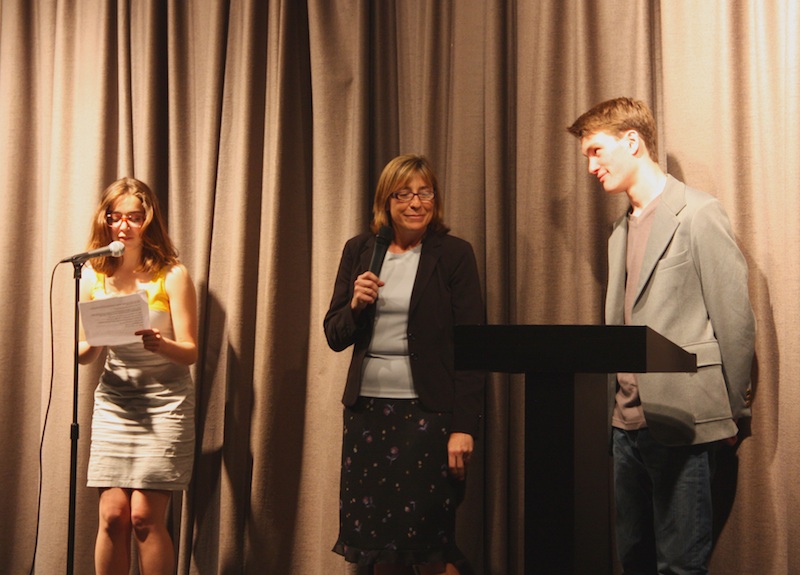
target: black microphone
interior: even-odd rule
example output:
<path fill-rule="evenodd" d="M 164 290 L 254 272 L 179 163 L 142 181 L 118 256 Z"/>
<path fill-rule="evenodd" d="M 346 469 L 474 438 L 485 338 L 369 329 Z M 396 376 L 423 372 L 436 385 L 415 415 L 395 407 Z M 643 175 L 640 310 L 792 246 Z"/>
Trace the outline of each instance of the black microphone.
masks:
<path fill-rule="evenodd" d="M 124 243 L 120 241 L 113 241 L 107 246 L 78 254 L 62 259 L 59 263 L 73 262 L 74 263 L 82 263 L 89 259 L 106 256 L 120 257 L 123 254 L 125 247 Z"/>
<path fill-rule="evenodd" d="M 369 267 L 369 271 L 373 272 L 378 277 L 388 248 L 393 238 L 394 233 L 392 228 L 388 226 L 382 226 L 379 230 L 375 240 L 375 244 L 371 261 Z"/>

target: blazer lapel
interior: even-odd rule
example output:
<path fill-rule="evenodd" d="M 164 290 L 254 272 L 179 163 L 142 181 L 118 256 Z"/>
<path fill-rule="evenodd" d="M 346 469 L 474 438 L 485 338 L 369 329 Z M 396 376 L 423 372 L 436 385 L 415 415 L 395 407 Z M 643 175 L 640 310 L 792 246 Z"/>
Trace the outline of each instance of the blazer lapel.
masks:
<path fill-rule="evenodd" d="M 440 235 L 434 234 L 424 238 L 417 274 L 412 291 L 409 312 L 409 316 L 414 311 L 419 302 L 420 296 L 433 274 L 437 263 L 441 255 L 441 250 L 442 244 Z"/>
<path fill-rule="evenodd" d="M 363 243 L 359 257 L 359 269 L 358 276 L 368 270 L 372 257 L 372 255 L 376 241 L 375 236 L 371 236 L 368 240 Z"/>
<path fill-rule="evenodd" d="M 685 205 L 685 195 L 683 185 L 669 175 L 659 204 L 656 208 L 653 222 L 642 263 L 634 304 L 635 305 L 652 275 L 656 266 L 669 245 L 679 225 L 677 215 Z"/>

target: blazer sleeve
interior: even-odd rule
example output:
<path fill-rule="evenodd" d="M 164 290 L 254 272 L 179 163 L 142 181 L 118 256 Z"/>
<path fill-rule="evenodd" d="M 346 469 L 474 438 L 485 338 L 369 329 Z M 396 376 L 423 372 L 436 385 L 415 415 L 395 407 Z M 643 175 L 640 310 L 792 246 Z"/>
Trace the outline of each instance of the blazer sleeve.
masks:
<path fill-rule="evenodd" d="M 348 241 L 344 247 L 335 281 L 333 293 L 329 307 L 323 322 L 324 330 L 329 347 L 335 351 L 342 351 L 354 343 L 359 333 L 367 328 L 366 319 L 367 314 L 361 313 L 357 319 L 350 308 L 350 304 L 353 294 L 355 280 L 360 273 L 361 255 L 365 242 L 361 235 Z"/>
<path fill-rule="evenodd" d="M 485 312 L 476 260 L 472 247 L 468 242 L 464 242 L 465 248 L 456 260 L 451 282 L 451 298 L 453 325 L 475 325 L 485 323 Z M 452 431 L 464 432 L 476 437 L 483 413 L 485 378 L 485 373 L 478 371 L 456 370 L 454 374 L 454 397 Z"/>
<path fill-rule="evenodd" d="M 749 415 L 749 403 L 747 397 L 750 386 L 750 377 L 755 341 L 755 321 L 748 293 L 748 273 L 746 260 L 737 246 L 728 217 L 717 200 L 703 206 L 694 217 L 692 232 L 693 237 L 691 242 L 695 264 L 700 277 L 705 304 L 715 336 L 718 341 L 733 419 Z"/>

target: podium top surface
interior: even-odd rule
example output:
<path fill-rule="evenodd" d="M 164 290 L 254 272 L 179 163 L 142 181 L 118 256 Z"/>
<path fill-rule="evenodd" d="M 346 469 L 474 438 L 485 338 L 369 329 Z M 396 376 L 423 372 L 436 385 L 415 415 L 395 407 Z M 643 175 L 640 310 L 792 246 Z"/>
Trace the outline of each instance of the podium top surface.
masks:
<path fill-rule="evenodd" d="M 545 373 L 696 372 L 696 357 L 647 326 L 561 325 L 465 325 L 454 327 L 455 369 L 479 370 L 514 373 L 540 372 Z"/>

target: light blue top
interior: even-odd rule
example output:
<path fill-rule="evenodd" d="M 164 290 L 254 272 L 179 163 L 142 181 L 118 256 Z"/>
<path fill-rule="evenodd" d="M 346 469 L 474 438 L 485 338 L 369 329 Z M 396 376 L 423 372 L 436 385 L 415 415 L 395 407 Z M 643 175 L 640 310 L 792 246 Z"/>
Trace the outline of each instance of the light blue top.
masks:
<path fill-rule="evenodd" d="M 419 245 L 409 251 L 398 254 L 387 252 L 379 278 L 386 284 L 379 289 L 374 324 L 373 336 L 363 364 L 361 392 L 361 396 L 401 399 L 409 399 L 418 397 L 413 384 L 408 347 L 408 318 L 411 296 L 423 246 Z"/>

